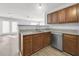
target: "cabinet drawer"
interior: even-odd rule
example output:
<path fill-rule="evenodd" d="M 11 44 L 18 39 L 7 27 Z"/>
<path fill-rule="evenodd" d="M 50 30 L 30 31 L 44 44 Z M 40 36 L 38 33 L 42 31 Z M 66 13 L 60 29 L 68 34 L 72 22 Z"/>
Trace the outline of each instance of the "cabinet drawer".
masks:
<path fill-rule="evenodd" d="M 33 38 L 39 38 L 40 36 L 40 34 L 35 34 L 31 36 L 33 36 Z"/>
<path fill-rule="evenodd" d="M 29 39 L 29 37 L 32 38 L 32 36 L 30 35 L 24 35 L 23 37 L 24 41 L 25 39 Z"/>
<path fill-rule="evenodd" d="M 64 37 L 69 38 L 70 38 L 73 39 L 71 38 L 76 39 L 77 37 L 77 36 L 69 34 L 65 34 Z"/>

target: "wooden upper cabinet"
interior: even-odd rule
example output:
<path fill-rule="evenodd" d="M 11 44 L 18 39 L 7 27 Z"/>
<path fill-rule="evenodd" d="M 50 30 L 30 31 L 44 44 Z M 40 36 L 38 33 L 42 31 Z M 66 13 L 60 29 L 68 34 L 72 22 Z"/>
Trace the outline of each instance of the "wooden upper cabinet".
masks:
<path fill-rule="evenodd" d="M 58 14 L 59 13 L 55 12 L 53 13 L 52 14 L 52 24 L 54 24 L 58 23 Z"/>
<path fill-rule="evenodd" d="M 79 23 L 79 4 L 77 4 L 77 19 Z"/>
<path fill-rule="evenodd" d="M 50 14 L 48 14 L 48 23 L 52 24 L 63 23 L 78 23 L 79 21 L 79 4 L 75 4 L 75 5 L 62 9 L 58 11 L 54 12 Z"/>
<path fill-rule="evenodd" d="M 68 23 L 72 23 L 77 22 L 77 6 L 75 5 L 73 6 L 69 6 L 71 7 L 66 8 L 66 21 L 64 22 Z"/>
<path fill-rule="evenodd" d="M 52 24 L 51 14 L 48 14 L 47 17 L 47 24 Z"/>
<path fill-rule="evenodd" d="M 59 23 L 65 23 L 65 9 L 58 11 L 58 19 Z"/>

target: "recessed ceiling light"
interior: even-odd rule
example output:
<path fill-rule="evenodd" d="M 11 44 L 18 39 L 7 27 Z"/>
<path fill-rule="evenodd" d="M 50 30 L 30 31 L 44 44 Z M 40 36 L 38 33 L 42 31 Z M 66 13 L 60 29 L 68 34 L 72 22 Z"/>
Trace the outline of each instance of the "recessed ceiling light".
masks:
<path fill-rule="evenodd" d="M 42 5 L 40 3 L 38 7 L 40 10 L 42 7 Z"/>

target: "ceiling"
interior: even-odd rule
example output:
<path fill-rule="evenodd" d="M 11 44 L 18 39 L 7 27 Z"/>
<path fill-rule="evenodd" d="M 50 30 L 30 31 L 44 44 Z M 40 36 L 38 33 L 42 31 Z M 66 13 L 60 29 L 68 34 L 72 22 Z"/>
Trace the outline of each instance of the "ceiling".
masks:
<path fill-rule="evenodd" d="M 40 9 L 38 8 L 39 4 L 31 3 L 1 3 L 0 6 L 0 16 L 9 17 L 17 18 L 26 19 L 30 19 L 28 18 L 33 19 L 42 19 L 44 17 L 45 9 L 45 4 L 42 4 L 42 9 Z"/>
<path fill-rule="evenodd" d="M 57 8 L 62 6 L 63 5 L 68 5 L 64 3 L 46 3 L 42 4 L 44 3 L 41 4 L 42 8 L 40 9 L 38 8 L 39 4 L 35 3 L 0 3 L 0 16 L 5 17 L 17 18 L 22 19 L 32 20 L 33 19 L 39 21 L 43 20 L 44 18 L 45 12 L 48 12 L 52 10 L 53 8 L 53 10 Z"/>

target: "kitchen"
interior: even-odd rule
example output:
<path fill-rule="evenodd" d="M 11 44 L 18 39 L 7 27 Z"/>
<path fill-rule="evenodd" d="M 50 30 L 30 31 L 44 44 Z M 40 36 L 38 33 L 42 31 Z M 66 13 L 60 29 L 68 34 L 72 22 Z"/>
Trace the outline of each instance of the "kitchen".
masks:
<path fill-rule="evenodd" d="M 0 50 L 1 54 L 0 55 L 17 56 L 79 56 L 79 4 L 77 3 L 15 3 L 11 4 L 7 3 L 2 3 L 4 4 L 0 4 L 0 6 L 2 9 L 0 11 L 1 15 L 0 13 L 0 28 L 3 28 L 3 30 L 0 29 L 0 37 L 7 37 L 6 36 L 7 34 L 8 38 L 6 38 L 6 39 L 10 38 L 9 39 L 8 43 L 11 43 L 9 44 L 5 44 L 7 49 L 7 52 L 2 50 L 1 50 L 2 48 L 5 49 L 2 47 Z M 2 42 L 5 41 L 5 38 L 3 40 L 3 41 L 0 40 L 0 42 Z M 5 27 L 5 24 L 7 24 L 9 25 L 6 25 L 6 28 Z M 7 32 L 9 29 L 10 31 L 11 32 Z M 1 40 L 3 38 L 0 38 Z M 7 27 L 9 27 L 10 25 L 10 28 Z M 5 28 L 6 29 L 6 30 L 5 32 Z M 2 46 L 4 45 L 0 45 Z M 4 53 L 6 52 L 6 54 Z"/>
<path fill-rule="evenodd" d="M 21 54 L 24 56 L 27 55 L 31 55 L 37 52 L 40 52 L 34 55 L 41 56 L 42 56 L 41 52 L 39 51 L 42 49 L 48 46 L 49 46 L 53 45 L 51 46 L 60 50 L 60 51 L 69 53 L 71 55 L 76 55 L 74 56 L 78 55 L 79 50 L 78 49 L 78 45 L 79 41 L 78 43 L 79 32 L 78 27 L 79 29 L 78 24 L 79 26 L 78 21 L 78 4 L 73 4 L 75 5 L 72 5 L 68 7 L 52 12 L 51 12 L 45 16 L 47 16 L 47 24 L 49 25 L 43 26 L 37 26 L 39 25 L 35 26 L 31 26 L 29 25 L 27 26 L 23 25 L 19 25 L 20 28 L 18 29 L 22 30 L 19 32 L 22 32 L 20 36 L 21 38 L 21 42 L 19 43 L 23 45 L 19 45 L 21 46 L 20 52 L 21 50 Z M 50 52 L 50 54 L 46 53 L 46 52 L 42 51 L 42 53 L 45 53 L 49 56 L 52 55 L 53 55 L 54 52 L 51 53 L 49 50 L 48 52 Z M 61 26 L 61 28 L 59 27 L 58 29 L 58 26 Z M 52 44 L 51 42 L 52 40 Z M 52 27 L 54 28 L 51 28 Z M 60 41 L 57 41 L 58 40 Z M 28 43 L 30 44 L 27 44 Z M 46 54 L 43 54 L 44 55 Z"/>

